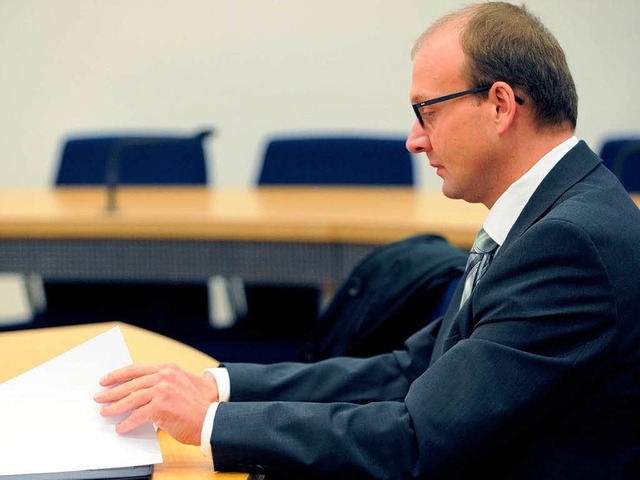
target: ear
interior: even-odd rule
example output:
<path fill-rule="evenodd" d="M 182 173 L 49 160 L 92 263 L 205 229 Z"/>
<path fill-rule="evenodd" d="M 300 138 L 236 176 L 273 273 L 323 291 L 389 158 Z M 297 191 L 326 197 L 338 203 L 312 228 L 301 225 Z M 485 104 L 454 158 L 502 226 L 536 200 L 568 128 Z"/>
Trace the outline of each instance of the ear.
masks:
<path fill-rule="evenodd" d="M 505 133 L 513 123 L 517 110 L 517 105 L 514 92 L 510 85 L 501 81 L 496 81 L 493 85 L 489 93 L 489 99 L 495 109 L 494 116 L 494 120 L 499 133 Z"/>

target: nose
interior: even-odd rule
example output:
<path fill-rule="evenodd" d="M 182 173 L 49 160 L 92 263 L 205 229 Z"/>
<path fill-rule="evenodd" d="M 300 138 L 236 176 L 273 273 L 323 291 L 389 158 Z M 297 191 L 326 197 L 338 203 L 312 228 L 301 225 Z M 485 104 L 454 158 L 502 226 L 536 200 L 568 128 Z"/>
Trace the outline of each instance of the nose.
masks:
<path fill-rule="evenodd" d="M 411 153 L 426 153 L 432 150 L 430 137 L 417 119 L 413 121 L 413 125 L 405 143 L 405 145 Z"/>
<path fill-rule="evenodd" d="M 416 119 L 414 122 L 405 144 L 407 149 L 412 153 L 426 153 L 432 150 L 430 139 L 425 130 Z"/>

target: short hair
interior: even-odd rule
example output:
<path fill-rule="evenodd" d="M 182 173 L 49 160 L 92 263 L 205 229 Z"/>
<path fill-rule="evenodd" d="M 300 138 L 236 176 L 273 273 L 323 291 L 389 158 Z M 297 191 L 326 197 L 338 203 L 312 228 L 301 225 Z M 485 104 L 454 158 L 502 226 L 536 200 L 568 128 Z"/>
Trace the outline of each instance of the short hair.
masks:
<path fill-rule="evenodd" d="M 556 38 L 543 24 L 539 18 L 528 11 L 524 5 L 520 6 L 504 2 L 490 2 L 470 6 L 441 18 L 419 37 L 412 51 L 414 57 L 427 36 L 446 24 L 460 21 L 460 43 L 466 59 L 462 75 L 471 88 L 491 85 L 497 81 L 503 81 L 522 91 L 533 111 L 536 123 L 541 127 L 569 124 L 573 130 L 576 126 L 578 98 L 574 82 L 562 48 Z M 478 95 L 489 95 L 485 92 Z"/>

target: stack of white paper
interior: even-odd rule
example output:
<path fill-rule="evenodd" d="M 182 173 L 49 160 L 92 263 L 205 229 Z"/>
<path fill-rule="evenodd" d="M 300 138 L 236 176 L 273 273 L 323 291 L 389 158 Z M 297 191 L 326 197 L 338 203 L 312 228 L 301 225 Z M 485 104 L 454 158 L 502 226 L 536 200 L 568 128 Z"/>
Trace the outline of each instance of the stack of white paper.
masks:
<path fill-rule="evenodd" d="M 0 385 L 0 475 L 73 471 L 143 465 L 162 463 L 162 457 L 154 425 L 147 424 L 126 435 L 120 435 L 115 432 L 115 425 L 123 418 L 104 419 L 99 413 L 100 405 L 93 400 L 93 395 L 102 388 L 98 383 L 99 378 L 111 371 L 131 363 L 131 357 L 118 326 L 73 349 L 31 370 Z"/>

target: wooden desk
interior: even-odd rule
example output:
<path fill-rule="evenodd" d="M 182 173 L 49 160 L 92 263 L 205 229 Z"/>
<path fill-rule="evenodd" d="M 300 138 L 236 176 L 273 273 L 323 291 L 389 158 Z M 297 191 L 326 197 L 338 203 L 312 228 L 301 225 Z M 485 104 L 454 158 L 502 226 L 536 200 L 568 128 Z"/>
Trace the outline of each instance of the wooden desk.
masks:
<path fill-rule="evenodd" d="M 201 352 L 169 338 L 132 326 L 120 323 L 97 324 L 17 331 L 0 333 L 0 383 L 24 372 L 115 326 L 120 325 L 134 361 L 154 362 L 171 360 L 184 368 L 197 373 L 208 367 L 215 366 L 217 362 Z M 205 480 L 245 480 L 252 477 L 246 474 L 222 473 L 213 473 L 210 461 L 202 455 L 199 447 L 184 445 L 176 441 L 164 432 L 158 432 L 164 463 L 154 466 L 153 480 Z"/>
<path fill-rule="evenodd" d="M 105 212 L 106 197 L 105 189 L 77 187 L 39 190 L 7 190 L 0 192 L 0 236 L 8 238 L 117 238 L 225 240 L 332 243 L 336 242 L 381 244 L 420 232 L 442 233 L 455 244 L 468 247 L 486 214 L 485 207 L 447 199 L 438 191 L 424 191 L 411 188 L 362 188 L 266 187 L 239 190 L 196 188 L 120 188 L 118 195 L 118 209 L 114 213 Z"/>
<path fill-rule="evenodd" d="M 404 188 L 288 188 L 229 190 L 198 188 L 121 188 L 117 198 L 118 210 L 112 213 L 106 211 L 105 189 L 75 188 L 0 192 L 0 272 L 38 273 L 49 278 L 68 279 L 131 279 L 168 281 L 177 280 L 203 281 L 216 274 L 228 276 L 237 275 L 247 280 L 337 285 L 354 265 L 375 246 L 418 233 L 439 233 L 461 247 L 468 248 L 486 215 L 485 207 L 447 199 L 441 193 Z"/>
<path fill-rule="evenodd" d="M 106 212 L 106 191 L 98 188 L 75 188 L 0 192 L 0 272 L 37 273 L 49 278 L 68 279 L 99 279 L 179 281 L 204 281 L 213 275 L 236 276 L 251 280 L 336 286 L 348 274 L 356 263 L 376 246 L 418 233 L 440 234 L 457 246 L 469 248 L 487 213 L 485 206 L 445 198 L 441 192 L 404 188 L 308 188 L 281 187 L 234 190 L 195 188 L 120 188 L 117 199 L 118 209 L 113 213 Z M 640 196 L 634 196 L 635 203 L 640 204 Z"/>

